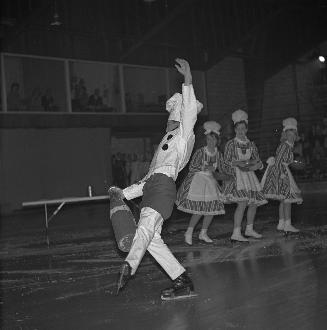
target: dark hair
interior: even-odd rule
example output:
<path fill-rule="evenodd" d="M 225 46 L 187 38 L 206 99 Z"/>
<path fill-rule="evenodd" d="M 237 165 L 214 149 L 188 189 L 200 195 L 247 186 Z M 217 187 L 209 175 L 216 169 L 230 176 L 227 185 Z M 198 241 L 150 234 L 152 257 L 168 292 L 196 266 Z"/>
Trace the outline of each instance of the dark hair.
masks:
<path fill-rule="evenodd" d="M 217 140 L 219 139 L 219 135 L 218 134 L 214 132 L 210 132 L 208 135 L 215 136 Z"/>
<path fill-rule="evenodd" d="M 281 133 L 281 137 L 280 140 L 281 142 L 285 142 L 287 139 L 286 135 L 287 131 L 291 131 L 290 130 L 295 132 L 296 136 L 295 142 L 296 141 L 300 140 L 299 139 L 299 135 L 297 130 L 295 129 L 286 129 L 284 132 L 284 129 Z"/>
<path fill-rule="evenodd" d="M 240 124 L 245 124 L 246 128 L 248 128 L 248 123 L 244 120 L 234 123 L 234 129 Z"/>
<path fill-rule="evenodd" d="M 207 136 L 208 135 L 216 137 L 217 142 L 217 146 L 219 146 L 221 141 L 220 136 L 219 134 L 218 136 L 218 134 L 214 132 L 211 132 L 206 135 L 205 136 L 205 140 Z"/>

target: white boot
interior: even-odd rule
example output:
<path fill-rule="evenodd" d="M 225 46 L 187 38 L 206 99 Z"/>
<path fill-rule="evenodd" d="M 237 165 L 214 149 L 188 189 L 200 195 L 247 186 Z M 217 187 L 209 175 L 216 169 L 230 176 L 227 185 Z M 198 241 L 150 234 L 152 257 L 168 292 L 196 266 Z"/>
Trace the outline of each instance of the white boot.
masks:
<path fill-rule="evenodd" d="M 285 224 L 285 220 L 283 219 L 279 219 L 278 226 L 277 225 L 277 230 L 282 231 L 284 230 Z"/>
<path fill-rule="evenodd" d="M 262 235 L 256 232 L 253 228 L 253 224 L 250 224 L 246 226 L 245 235 L 246 236 L 250 237 L 257 238 L 257 239 L 262 238 Z"/>
<path fill-rule="evenodd" d="M 291 221 L 292 220 L 289 219 L 285 220 L 285 224 L 284 229 L 285 232 L 291 232 L 296 233 L 300 231 L 300 230 L 296 228 L 293 225 L 292 227 Z"/>
<path fill-rule="evenodd" d="M 188 228 L 184 235 L 185 239 L 185 241 L 188 245 L 192 245 L 192 241 L 193 229 L 192 227 L 188 227 Z"/>
<path fill-rule="evenodd" d="M 208 237 L 207 233 L 207 229 L 201 229 L 199 236 L 199 240 L 202 240 L 206 242 L 207 243 L 213 243 L 213 240 Z"/>
<path fill-rule="evenodd" d="M 246 238 L 242 236 L 241 232 L 241 228 L 239 227 L 235 228 L 234 227 L 233 233 L 231 237 L 232 242 L 233 241 L 248 242 L 248 238 L 247 240 Z"/>

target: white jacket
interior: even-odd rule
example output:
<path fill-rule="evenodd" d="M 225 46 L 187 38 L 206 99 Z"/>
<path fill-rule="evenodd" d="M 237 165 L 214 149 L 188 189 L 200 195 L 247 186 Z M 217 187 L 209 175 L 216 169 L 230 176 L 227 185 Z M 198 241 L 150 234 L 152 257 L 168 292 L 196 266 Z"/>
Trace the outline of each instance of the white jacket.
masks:
<path fill-rule="evenodd" d="M 182 101 L 180 121 L 180 126 L 176 129 L 167 133 L 166 134 L 161 141 L 155 153 L 150 166 L 149 171 L 145 177 L 137 183 L 123 189 L 124 196 L 128 200 L 143 196 L 143 186 L 148 178 L 155 173 L 162 173 L 170 177 L 175 181 L 177 178 L 179 172 L 185 167 L 189 160 L 194 146 L 195 137 L 193 129 L 197 119 L 197 106 L 196 99 L 192 85 L 187 86 L 183 84 L 182 89 Z"/>

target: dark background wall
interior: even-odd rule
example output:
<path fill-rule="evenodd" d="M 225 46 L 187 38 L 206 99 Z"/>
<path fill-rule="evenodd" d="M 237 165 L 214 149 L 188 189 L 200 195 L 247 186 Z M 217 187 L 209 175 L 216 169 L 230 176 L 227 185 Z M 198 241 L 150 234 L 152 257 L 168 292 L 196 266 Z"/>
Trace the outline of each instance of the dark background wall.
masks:
<path fill-rule="evenodd" d="M 72 196 L 87 196 L 87 186 L 91 185 L 95 193 L 99 195 L 104 194 L 106 186 L 112 182 L 111 171 L 110 128 L 49 128 L 47 129 L 0 129 L 1 153 L 0 203 L 2 212 L 6 213 L 21 208 L 22 202 L 44 199 L 53 199 Z"/>
<path fill-rule="evenodd" d="M 259 146 L 263 158 L 269 155 L 272 133 L 276 128 L 280 128 L 282 119 L 287 116 L 296 116 L 300 123 L 300 128 L 306 128 L 321 119 L 326 107 L 326 84 L 315 85 L 315 68 L 310 67 L 314 60 L 313 51 L 319 46 L 325 53 L 327 23 L 325 2 L 320 0 L 279 1 L 245 0 L 168 0 L 164 1 L 102 0 L 97 1 L 85 0 L 56 1 L 44 0 L 3 0 L 1 4 L 2 14 L 0 36 L 1 52 L 66 58 L 173 68 L 175 57 L 184 57 L 190 61 L 192 68 L 206 73 L 206 93 L 201 101 L 207 102 L 208 118 L 221 122 L 225 134 L 232 134 L 230 117 L 236 108 L 243 108 L 250 113 L 250 135 Z M 91 183 L 97 193 L 104 192 L 104 181 L 111 182 L 110 157 L 110 136 L 138 137 L 159 136 L 164 130 L 166 117 L 164 109 L 160 117 L 152 115 L 101 115 L 63 114 L 20 114 L 0 113 L 0 159 L 1 163 L 0 186 L 0 207 L 3 212 L 19 208 L 23 201 L 86 194 L 86 186 Z M 57 74 L 64 68 L 56 68 L 52 65 L 43 69 L 44 75 L 49 75 L 49 86 L 57 90 Z M 54 91 L 60 109 L 65 107 L 65 91 L 62 85 L 60 92 Z M 37 77 L 30 66 L 29 80 L 23 84 L 29 89 L 31 81 L 43 80 L 44 76 Z M 56 13 L 62 25 L 52 25 Z"/>

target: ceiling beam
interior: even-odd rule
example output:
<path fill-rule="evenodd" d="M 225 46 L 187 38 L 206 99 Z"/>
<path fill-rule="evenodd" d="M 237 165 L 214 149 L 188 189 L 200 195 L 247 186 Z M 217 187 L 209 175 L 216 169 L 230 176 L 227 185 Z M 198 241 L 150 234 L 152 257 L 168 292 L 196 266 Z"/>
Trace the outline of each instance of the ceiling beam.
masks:
<path fill-rule="evenodd" d="M 165 19 L 156 25 L 138 41 L 122 54 L 119 59 L 120 61 L 124 61 L 125 60 L 148 40 L 161 30 L 174 19 L 188 6 L 192 4 L 194 0 L 185 0 L 177 6 Z"/>
<path fill-rule="evenodd" d="M 210 69 L 214 65 L 234 51 L 239 47 L 243 45 L 249 39 L 254 37 L 264 29 L 264 27 L 271 23 L 275 19 L 279 16 L 284 12 L 290 8 L 286 6 L 282 6 L 273 10 L 264 16 L 260 17 L 256 17 L 257 22 L 254 26 L 250 27 L 248 31 L 244 31 L 244 34 L 239 36 L 238 39 L 235 35 L 235 40 L 229 45 L 224 47 L 220 52 L 215 58 L 210 60 L 207 64 L 207 68 L 205 69 Z"/>

